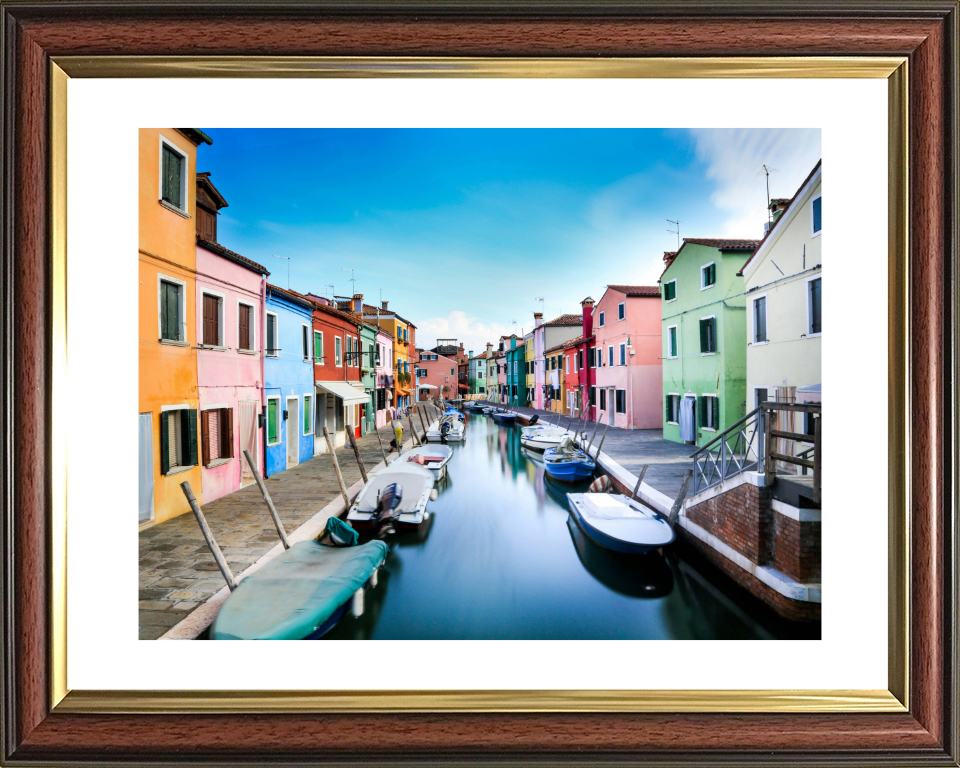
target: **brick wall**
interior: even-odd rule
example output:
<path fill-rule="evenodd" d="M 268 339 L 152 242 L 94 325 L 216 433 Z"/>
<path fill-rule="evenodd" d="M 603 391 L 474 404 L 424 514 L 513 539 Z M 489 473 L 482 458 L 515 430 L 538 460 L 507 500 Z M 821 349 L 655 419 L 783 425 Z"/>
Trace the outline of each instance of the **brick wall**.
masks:
<path fill-rule="evenodd" d="M 773 566 L 797 581 L 804 582 L 818 582 L 821 577 L 821 556 L 820 541 L 821 525 L 819 521 L 812 522 L 808 521 L 801 522 L 781 514 L 774 513 L 774 539 Z"/>
<path fill-rule="evenodd" d="M 687 509 L 686 515 L 693 522 L 753 562 L 762 565 L 769 563 L 773 556 L 773 535 L 770 504 L 770 489 L 758 487 L 749 483 L 743 483 L 735 488 Z"/>

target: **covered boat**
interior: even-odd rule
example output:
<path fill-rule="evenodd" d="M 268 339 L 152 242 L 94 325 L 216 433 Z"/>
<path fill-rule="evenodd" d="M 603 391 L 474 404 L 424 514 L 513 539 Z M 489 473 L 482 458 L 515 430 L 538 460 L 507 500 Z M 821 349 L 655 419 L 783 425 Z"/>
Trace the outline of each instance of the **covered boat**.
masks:
<path fill-rule="evenodd" d="M 560 444 L 555 448 L 549 448 L 545 450 L 544 455 L 545 468 L 548 475 L 553 478 L 567 482 L 576 482 L 591 478 L 596 466 L 595 461 L 584 452 L 577 447 L 570 435 L 566 435 L 561 438 Z"/>
<path fill-rule="evenodd" d="M 492 413 L 493 420 L 503 423 L 514 423 L 517 417 L 517 413 L 502 411 L 504 410 L 497 410 Z"/>
<path fill-rule="evenodd" d="M 389 549 L 383 541 L 375 540 L 359 546 L 332 547 L 310 540 L 297 543 L 242 580 L 223 605 L 211 629 L 211 638 L 217 640 L 270 640 L 318 638 L 330 630 L 346 612 L 355 593 L 372 583 L 376 572 L 383 564 Z"/>
<path fill-rule="evenodd" d="M 452 413 L 446 413 L 437 421 L 432 423 L 428 428 L 426 433 L 426 437 L 429 442 L 459 442 L 464 440 L 465 429 L 464 424 L 464 420 L 455 411 Z"/>
<path fill-rule="evenodd" d="M 427 469 L 433 474 L 435 480 L 440 480 L 446 475 L 447 467 L 453 455 L 453 451 L 449 446 L 441 445 L 424 445 L 413 448 L 400 455 L 392 464 L 407 462 L 414 463 Z"/>
<path fill-rule="evenodd" d="M 643 554 L 671 544 L 674 540 L 674 531 L 664 516 L 634 500 L 619 494 L 597 493 L 567 493 L 569 508 L 585 534 L 598 544 L 614 551 L 633 554 Z"/>
<path fill-rule="evenodd" d="M 426 509 L 434 484 L 434 475 L 427 469 L 417 463 L 401 461 L 395 461 L 368 480 L 350 509 L 346 519 L 356 528 L 370 528 L 374 523 L 373 516 L 378 506 L 381 494 L 392 484 L 396 484 L 402 497 L 397 512 L 397 525 L 400 529 L 417 527 L 422 523 L 426 514 Z"/>

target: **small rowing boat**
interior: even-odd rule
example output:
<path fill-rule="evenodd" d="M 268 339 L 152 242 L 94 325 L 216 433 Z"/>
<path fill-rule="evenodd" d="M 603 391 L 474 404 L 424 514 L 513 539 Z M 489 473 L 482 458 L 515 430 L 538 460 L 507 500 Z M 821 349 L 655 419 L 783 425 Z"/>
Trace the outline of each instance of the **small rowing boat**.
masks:
<path fill-rule="evenodd" d="M 620 494 L 598 493 L 567 493 L 569 508 L 585 534 L 598 544 L 614 551 L 633 554 L 644 554 L 674 542 L 674 532 L 664 516 L 637 501 Z"/>
<path fill-rule="evenodd" d="M 414 463 L 427 469 L 433 474 L 435 480 L 439 481 L 446 475 L 447 467 L 453 455 L 453 451 L 449 446 L 441 445 L 423 445 L 410 449 L 399 456 L 392 464 L 407 462 Z"/>
<path fill-rule="evenodd" d="M 578 448 L 570 435 L 564 435 L 557 447 L 545 449 L 544 455 L 545 469 L 549 476 L 565 482 L 575 482 L 590 479 L 596 467 L 596 462 L 583 451 Z"/>

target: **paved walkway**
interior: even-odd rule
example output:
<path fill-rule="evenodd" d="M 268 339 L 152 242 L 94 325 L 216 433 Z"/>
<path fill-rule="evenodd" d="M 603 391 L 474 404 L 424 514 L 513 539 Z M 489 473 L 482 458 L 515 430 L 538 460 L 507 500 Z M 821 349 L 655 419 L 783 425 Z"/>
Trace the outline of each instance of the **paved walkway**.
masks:
<path fill-rule="evenodd" d="M 193 514 L 187 513 L 155 525 L 139 533 L 139 639 L 157 639 L 222 588 L 225 582 L 206 544 Z M 236 577 L 280 541 L 268 510 L 256 485 L 252 484 L 201 507 L 233 573 Z M 299 527 L 341 494 L 330 456 L 324 453 L 266 479 L 266 485 L 288 535 Z M 349 442 L 336 451 L 347 488 L 362 478 Z M 376 434 L 372 432 L 357 440 L 361 455 L 368 472 L 383 460 Z M 389 442 L 394 436 L 391 427 L 381 427 L 379 431 L 389 458 Z M 408 417 L 404 421 L 405 439 L 410 437 L 410 422 Z M 414 416 L 418 433 L 423 431 L 418 417 Z"/>
<path fill-rule="evenodd" d="M 627 430 L 610 426 L 603 444 L 603 452 L 636 476 L 644 464 L 650 465 L 643 482 L 671 498 L 676 498 L 686 469 L 692 468 L 691 454 L 695 451 L 695 447 L 663 439 L 661 429 L 645 430 Z M 539 414 L 541 423 L 557 424 L 558 414 L 527 407 L 509 409 L 528 416 Z M 589 422 L 585 428 L 589 439 L 595 434 L 594 451 L 603 436 L 606 425 Z M 559 414 L 560 426 L 566 427 L 570 417 Z"/>

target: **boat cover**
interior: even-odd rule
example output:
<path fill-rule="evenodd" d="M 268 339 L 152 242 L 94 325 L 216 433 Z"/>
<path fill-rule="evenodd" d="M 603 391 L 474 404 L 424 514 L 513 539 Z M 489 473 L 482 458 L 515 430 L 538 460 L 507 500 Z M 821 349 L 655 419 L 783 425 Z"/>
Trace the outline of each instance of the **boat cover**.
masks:
<path fill-rule="evenodd" d="M 383 541 L 375 540 L 359 546 L 342 548 L 328 547 L 311 540 L 297 543 L 243 580 L 221 608 L 211 631 L 212 639 L 304 639 L 322 625 L 361 588 L 385 559 L 389 548 Z"/>
<path fill-rule="evenodd" d="M 566 433 L 561 439 L 557 447 L 553 449 L 555 457 L 559 460 L 575 460 L 585 458 L 585 454 L 577 447 L 572 436 Z"/>
<path fill-rule="evenodd" d="M 336 517 L 332 517 L 327 520 L 326 527 L 326 531 L 337 546 L 354 546 L 358 543 L 359 537 L 358 532 L 348 523 Z"/>

